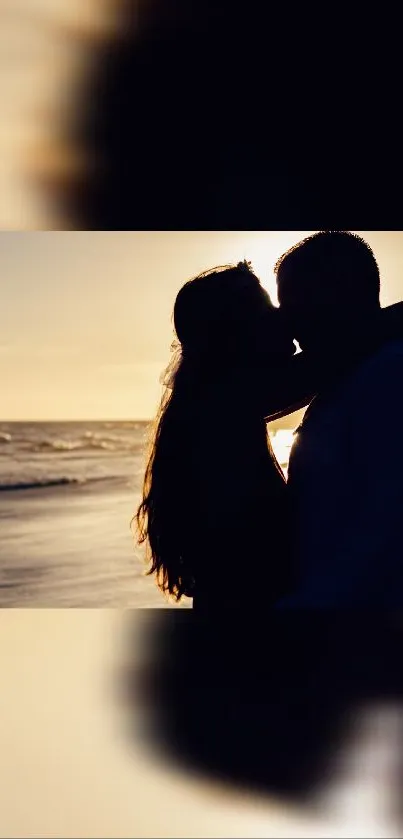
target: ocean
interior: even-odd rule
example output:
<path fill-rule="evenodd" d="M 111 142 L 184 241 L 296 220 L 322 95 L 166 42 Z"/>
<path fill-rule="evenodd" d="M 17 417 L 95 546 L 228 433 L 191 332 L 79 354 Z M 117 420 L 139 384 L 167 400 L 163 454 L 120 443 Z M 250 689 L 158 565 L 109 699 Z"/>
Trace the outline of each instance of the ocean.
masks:
<path fill-rule="evenodd" d="M 153 608 L 173 605 L 159 591 L 152 578 L 145 576 L 144 551 L 136 545 L 129 525 L 140 498 L 150 426 L 148 422 L 0 422 L 0 607 L 68 607 Z M 277 449 L 284 466 L 288 454 L 291 432 L 277 431 Z M 183 607 L 190 606 L 192 601 L 185 601 Z"/>

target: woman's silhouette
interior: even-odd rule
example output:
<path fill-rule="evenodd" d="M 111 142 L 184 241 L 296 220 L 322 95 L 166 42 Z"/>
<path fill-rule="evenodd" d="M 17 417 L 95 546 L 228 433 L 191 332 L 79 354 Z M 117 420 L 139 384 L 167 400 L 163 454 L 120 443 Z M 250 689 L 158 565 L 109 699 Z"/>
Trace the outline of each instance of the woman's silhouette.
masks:
<path fill-rule="evenodd" d="M 245 606 L 247 602 L 270 606 L 291 583 L 287 542 L 287 508 L 285 479 L 271 448 L 261 405 L 262 377 L 269 381 L 271 371 L 291 358 L 295 350 L 293 341 L 282 323 L 280 314 L 248 265 L 241 263 L 237 266 L 213 270 L 186 283 L 177 296 L 174 312 L 175 329 L 179 340 L 176 360 L 169 371 L 145 478 L 143 497 L 137 516 L 141 542 L 147 540 L 151 557 L 150 573 L 155 573 L 161 589 L 179 600 L 184 596 L 193 597 L 193 605 L 200 610 Z M 234 411 L 234 390 L 237 394 L 237 403 Z"/>

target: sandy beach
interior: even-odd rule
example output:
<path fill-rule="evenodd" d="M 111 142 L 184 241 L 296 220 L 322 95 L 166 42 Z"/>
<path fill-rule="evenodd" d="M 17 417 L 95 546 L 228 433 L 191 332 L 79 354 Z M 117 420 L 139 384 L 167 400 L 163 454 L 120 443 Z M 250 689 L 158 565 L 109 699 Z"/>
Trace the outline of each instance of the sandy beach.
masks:
<path fill-rule="evenodd" d="M 0 605 L 4 607 L 163 607 L 168 605 L 150 578 L 144 576 L 144 555 L 135 545 L 130 523 L 139 497 L 144 457 L 147 424 L 137 423 L 2 423 L 0 429 L 2 440 L 0 462 Z"/>
<path fill-rule="evenodd" d="M 89 492 L 85 488 L 58 487 L 39 491 L 33 489 L 19 492 L 17 501 L 15 492 L 1 494 L 0 590 L 1 606 L 6 607 L 63 607 L 112 607 L 129 608 L 134 606 L 151 607 L 166 606 L 166 602 L 150 579 L 143 576 L 144 567 L 140 551 L 136 551 L 129 525 L 134 500 L 129 491 L 116 487 L 106 492 L 99 488 Z"/>

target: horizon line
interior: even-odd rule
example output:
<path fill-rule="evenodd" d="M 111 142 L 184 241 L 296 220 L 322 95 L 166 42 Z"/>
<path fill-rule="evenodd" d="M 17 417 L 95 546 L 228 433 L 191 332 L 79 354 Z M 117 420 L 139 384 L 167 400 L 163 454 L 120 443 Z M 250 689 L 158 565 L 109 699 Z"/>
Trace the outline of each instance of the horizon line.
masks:
<path fill-rule="evenodd" d="M 60 418 L 43 418 L 39 419 L 31 418 L 16 419 L 4 418 L 0 418 L 0 423 L 27 422 L 152 422 L 154 418 L 112 418 L 108 417 L 104 418 L 88 418 L 70 418 L 66 419 Z"/>

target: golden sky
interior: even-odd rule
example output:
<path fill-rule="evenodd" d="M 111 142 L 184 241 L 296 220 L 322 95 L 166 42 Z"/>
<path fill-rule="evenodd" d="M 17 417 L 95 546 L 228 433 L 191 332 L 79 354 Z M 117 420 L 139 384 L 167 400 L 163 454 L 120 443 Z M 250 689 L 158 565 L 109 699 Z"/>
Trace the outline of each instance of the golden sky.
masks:
<path fill-rule="evenodd" d="M 175 294 L 186 280 L 203 270 L 245 258 L 251 259 L 257 273 L 276 301 L 273 266 L 277 258 L 286 249 L 312 231 L 259 232 L 0 232 L 0 363 L 1 399 L 0 420 L 56 419 L 147 419 L 154 415 L 161 391 L 159 376 L 169 359 L 169 348 L 173 336 L 171 318 Z M 364 237 L 374 250 L 381 272 L 383 306 L 403 298 L 403 232 L 379 232 L 355 231 Z"/>

